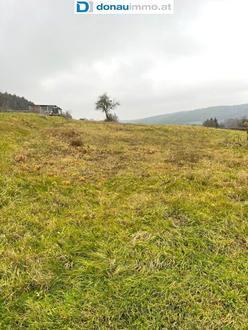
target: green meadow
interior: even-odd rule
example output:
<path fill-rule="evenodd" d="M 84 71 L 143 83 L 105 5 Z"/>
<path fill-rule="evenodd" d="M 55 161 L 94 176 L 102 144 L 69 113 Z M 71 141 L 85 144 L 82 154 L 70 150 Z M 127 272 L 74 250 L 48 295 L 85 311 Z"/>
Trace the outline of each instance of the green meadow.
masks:
<path fill-rule="evenodd" d="M 0 329 L 234 329 L 248 329 L 248 252 L 248 145 L 245 132 L 232 131 L 188 126 L 150 126 L 102 123 L 41 116 L 33 114 L 0 113 Z"/>

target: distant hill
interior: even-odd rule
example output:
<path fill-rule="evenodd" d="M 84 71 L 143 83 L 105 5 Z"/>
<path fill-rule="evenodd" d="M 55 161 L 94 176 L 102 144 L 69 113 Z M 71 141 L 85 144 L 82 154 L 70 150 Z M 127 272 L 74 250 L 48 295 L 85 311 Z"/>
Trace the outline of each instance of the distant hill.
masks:
<path fill-rule="evenodd" d="M 12 94 L 6 93 L 8 92 L 2 93 L 0 91 L 0 111 L 9 110 L 20 111 L 28 109 L 30 105 L 34 105 L 34 103 L 30 101 L 29 101 L 23 97 L 20 97 Z"/>
<path fill-rule="evenodd" d="M 200 109 L 189 111 L 185 111 L 167 114 L 157 116 L 149 117 L 141 119 L 126 121 L 124 121 L 130 123 L 151 124 L 174 124 L 183 125 L 202 124 L 203 121 L 211 117 L 216 117 L 219 122 L 232 118 L 237 118 L 248 117 L 248 104 L 241 104 L 243 105 L 223 106 L 219 106 Z"/>

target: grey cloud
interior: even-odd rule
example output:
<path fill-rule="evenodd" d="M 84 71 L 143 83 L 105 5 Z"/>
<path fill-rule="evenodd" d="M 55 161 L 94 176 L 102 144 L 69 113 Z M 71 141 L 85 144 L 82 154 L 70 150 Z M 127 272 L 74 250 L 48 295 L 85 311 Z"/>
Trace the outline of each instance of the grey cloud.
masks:
<path fill-rule="evenodd" d="M 248 95 L 242 91 L 247 82 L 235 78 L 235 85 L 228 81 L 217 81 L 215 75 L 197 84 L 188 77 L 189 85 L 185 79 L 185 87 L 179 82 L 177 87 L 174 83 L 173 90 L 167 88 L 171 78 L 165 68 L 161 67 L 160 75 L 165 77 L 165 81 L 160 77 L 155 85 L 156 76 L 150 77 L 152 69 L 161 63 L 176 69 L 175 61 L 186 61 L 196 56 L 202 57 L 210 43 L 197 39 L 194 24 L 205 3 L 212 0 L 176 0 L 176 13 L 172 16 L 77 16 L 73 14 L 73 1 L 65 0 L 43 0 L 41 4 L 35 1 L 0 0 L 0 89 L 23 95 L 37 103 L 56 103 L 69 110 L 77 117 L 99 117 L 94 110 L 94 102 L 99 94 L 106 91 L 120 100 L 122 105 L 119 112 L 121 118 L 135 118 L 193 108 L 197 106 L 206 106 L 210 103 L 229 102 L 242 102 Z M 220 91 L 218 95 L 210 92 L 212 90 Z"/>

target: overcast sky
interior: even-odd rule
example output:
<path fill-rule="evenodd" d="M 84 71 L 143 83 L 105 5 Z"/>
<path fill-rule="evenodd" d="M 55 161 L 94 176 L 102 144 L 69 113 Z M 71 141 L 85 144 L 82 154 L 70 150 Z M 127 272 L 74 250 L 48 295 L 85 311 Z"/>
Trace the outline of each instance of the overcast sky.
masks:
<path fill-rule="evenodd" d="M 117 113 L 121 119 L 132 119 L 185 110 L 216 105 L 248 103 L 248 44 L 247 40 L 248 24 L 248 0 L 176 0 L 175 15 L 151 15 L 105 16 L 74 15 L 74 0 L 0 0 L 0 90 L 23 96 L 38 104 L 56 104 L 71 112 L 74 117 L 102 118 L 94 109 L 94 104 L 99 94 L 107 92 L 122 103 Z"/>

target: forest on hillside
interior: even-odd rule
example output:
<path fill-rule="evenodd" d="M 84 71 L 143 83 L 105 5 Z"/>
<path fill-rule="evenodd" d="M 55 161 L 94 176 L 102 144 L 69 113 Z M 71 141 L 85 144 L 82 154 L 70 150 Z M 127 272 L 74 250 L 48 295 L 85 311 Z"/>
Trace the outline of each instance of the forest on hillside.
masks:
<path fill-rule="evenodd" d="M 14 111 L 29 109 L 27 108 L 31 105 L 34 105 L 34 103 L 28 100 L 23 97 L 15 96 L 17 95 L 6 93 L 8 92 L 2 93 L 0 91 L 0 110 L 16 110 Z"/>

